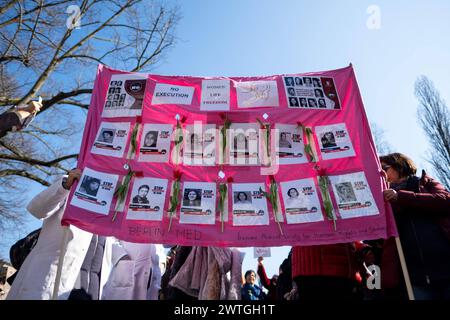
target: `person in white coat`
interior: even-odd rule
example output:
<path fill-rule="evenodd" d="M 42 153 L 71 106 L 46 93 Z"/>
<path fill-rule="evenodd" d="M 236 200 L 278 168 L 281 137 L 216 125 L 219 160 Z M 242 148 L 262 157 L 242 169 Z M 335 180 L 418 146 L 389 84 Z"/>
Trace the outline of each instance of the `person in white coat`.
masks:
<path fill-rule="evenodd" d="M 161 282 L 161 276 L 162 272 L 160 262 L 164 260 L 165 254 L 159 245 L 144 243 L 133 243 L 124 241 L 120 241 L 113 244 L 111 252 L 111 257 L 106 256 L 102 266 L 111 270 L 109 278 L 102 283 L 103 287 L 102 300 L 157 300 Z"/>
<path fill-rule="evenodd" d="M 28 203 L 27 210 L 36 218 L 44 220 L 37 244 L 27 257 L 20 269 L 7 296 L 7 300 L 51 300 L 56 277 L 58 263 L 61 251 L 65 228 L 61 226 L 61 222 L 70 188 L 75 180 L 79 179 L 81 174 L 80 170 L 76 169 L 69 172 L 67 177 L 60 177 L 48 188 L 40 193 Z M 93 234 L 84 231 L 74 226 L 67 227 L 68 241 L 64 258 L 58 294 L 58 299 L 66 300 L 74 287 Z"/>

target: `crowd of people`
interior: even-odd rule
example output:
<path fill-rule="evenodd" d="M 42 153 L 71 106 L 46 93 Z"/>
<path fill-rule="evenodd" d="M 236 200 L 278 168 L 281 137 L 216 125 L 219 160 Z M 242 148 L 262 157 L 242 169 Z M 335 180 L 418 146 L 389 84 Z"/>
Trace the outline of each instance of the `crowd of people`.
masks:
<path fill-rule="evenodd" d="M 402 300 L 408 298 L 405 282 L 394 238 L 325 245 L 305 246 L 293 246 L 287 258 L 280 264 L 278 274 L 268 279 L 261 256 L 258 260 L 257 271 L 249 270 L 242 274 L 242 259 L 239 250 L 230 248 L 174 246 L 165 248 L 161 245 L 130 243 L 113 238 L 94 235 L 73 226 L 63 227 L 61 221 L 71 185 L 82 176 L 80 170 L 73 169 L 31 200 L 27 207 L 28 211 L 43 222 L 40 232 L 32 234 L 38 238 L 30 253 L 20 261 L 19 270 L 9 281 L 13 283 L 7 299 L 104 299 L 231 300 L 267 300 L 271 301 L 321 299 L 371 299 Z M 414 297 L 418 299 L 450 300 L 450 192 L 423 171 L 420 177 L 416 176 L 417 168 L 411 159 L 399 152 L 380 157 L 382 173 L 389 187 L 383 191 L 384 200 L 391 203 Z M 12 130 L 20 130 L 43 105 L 32 101 L 28 106 L 1 115 L 0 138 Z M 370 290 L 365 281 L 374 275 L 369 269 L 372 264 L 378 266 L 381 273 L 381 286 L 379 290 Z M 133 201 L 142 204 L 149 188 L 145 185 L 140 187 L 138 196 Z M 58 263 L 62 263 L 61 276 L 57 275 Z M 246 195 L 242 192 L 237 199 L 244 201 Z M 15 253 L 11 251 L 11 261 L 17 260 Z M 96 181 L 90 181 L 87 186 L 95 185 Z"/>

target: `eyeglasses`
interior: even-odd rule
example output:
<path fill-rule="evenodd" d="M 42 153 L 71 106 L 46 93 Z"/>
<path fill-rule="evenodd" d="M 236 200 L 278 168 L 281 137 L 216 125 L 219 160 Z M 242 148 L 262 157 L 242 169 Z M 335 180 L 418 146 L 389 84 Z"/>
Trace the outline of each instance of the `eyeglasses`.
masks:
<path fill-rule="evenodd" d="M 382 165 L 382 169 L 385 171 L 387 171 L 387 169 L 391 167 L 390 165 Z"/>

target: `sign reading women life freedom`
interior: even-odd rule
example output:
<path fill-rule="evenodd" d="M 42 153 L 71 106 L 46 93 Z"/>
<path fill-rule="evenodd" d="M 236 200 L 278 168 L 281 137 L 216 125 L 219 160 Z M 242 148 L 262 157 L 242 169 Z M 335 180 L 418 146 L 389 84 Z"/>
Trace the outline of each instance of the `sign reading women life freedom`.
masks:
<path fill-rule="evenodd" d="M 260 247 L 341 243 L 364 239 L 386 238 L 397 234 L 390 209 L 381 196 L 384 185 L 375 148 L 352 66 L 330 71 L 254 77 L 207 77 L 167 76 L 123 72 L 99 65 L 77 164 L 83 173 L 79 181 L 72 187 L 62 224 L 71 224 L 90 232 L 135 242 L 207 246 Z"/>

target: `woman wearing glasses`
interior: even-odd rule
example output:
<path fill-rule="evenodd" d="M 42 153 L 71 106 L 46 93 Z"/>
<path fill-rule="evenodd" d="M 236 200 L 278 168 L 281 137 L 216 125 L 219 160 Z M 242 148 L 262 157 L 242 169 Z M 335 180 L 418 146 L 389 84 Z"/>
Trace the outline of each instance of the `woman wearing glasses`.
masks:
<path fill-rule="evenodd" d="M 443 185 L 426 175 L 424 170 L 420 178 L 415 175 L 417 170 L 412 160 L 400 153 L 393 153 L 379 158 L 390 188 L 383 191 L 384 200 L 390 202 L 393 210 L 414 294 L 416 299 L 446 299 L 450 300 L 450 194 Z M 392 238 L 385 241 L 381 270 L 385 279 L 401 279 L 398 257 L 395 256 L 395 243 Z M 391 287 L 393 283 L 384 285 L 384 287 Z"/>

